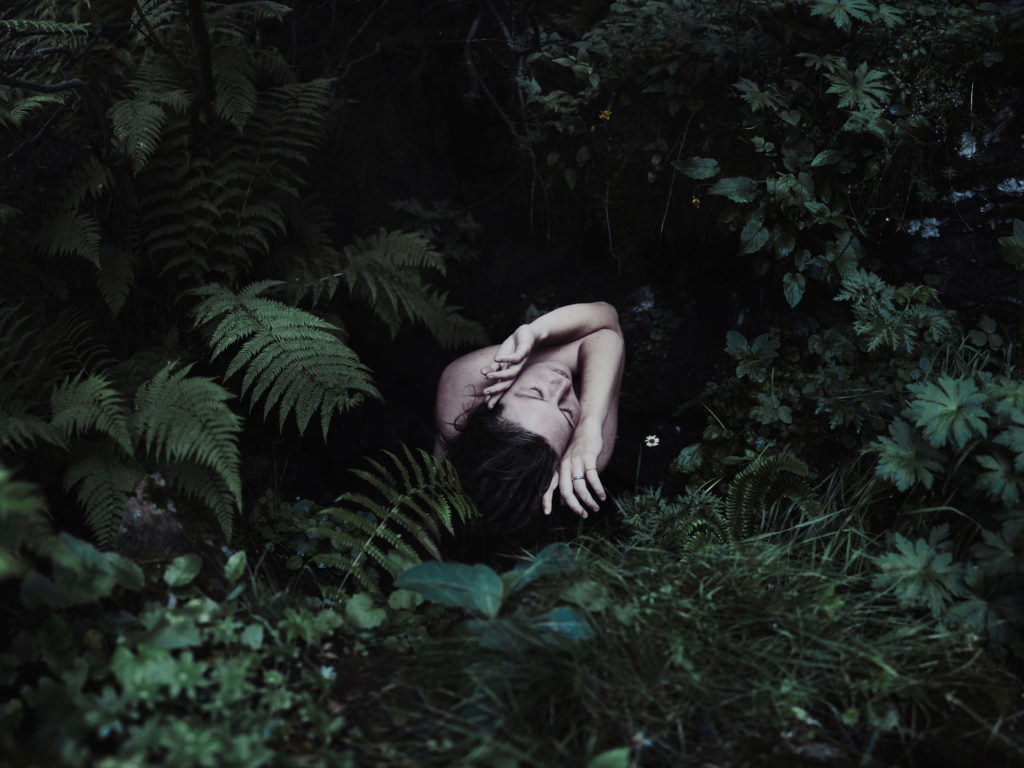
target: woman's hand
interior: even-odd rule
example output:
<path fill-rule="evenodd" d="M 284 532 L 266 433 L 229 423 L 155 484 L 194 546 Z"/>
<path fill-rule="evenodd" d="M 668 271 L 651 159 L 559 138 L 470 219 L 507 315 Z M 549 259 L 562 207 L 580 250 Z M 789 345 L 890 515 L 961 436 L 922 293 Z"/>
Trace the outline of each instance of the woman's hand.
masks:
<path fill-rule="evenodd" d="M 529 324 L 523 324 L 505 340 L 496 351 L 492 361 L 482 368 L 481 372 L 491 383 L 483 390 L 488 408 L 492 408 L 503 393 L 512 385 L 537 342 L 536 334 Z"/>
<path fill-rule="evenodd" d="M 606 494 L 600 479 L 597 467 L 597 461 L 603 447 L 602 426 L 592 419 L 585 419 L 577 425 L 569 444 L 561 459 L 557 476 L 557 483 L 563 502 L 575 513 L 585 518 L 589 515 L 587 510 L 596 512 L 599 508 L 598 500 L 602 501 L 606 500 Z M 550 510 L 550 500 L 545 494 L 545 511 Z M 554 483 L 548 491 L 553 495 Z"/>

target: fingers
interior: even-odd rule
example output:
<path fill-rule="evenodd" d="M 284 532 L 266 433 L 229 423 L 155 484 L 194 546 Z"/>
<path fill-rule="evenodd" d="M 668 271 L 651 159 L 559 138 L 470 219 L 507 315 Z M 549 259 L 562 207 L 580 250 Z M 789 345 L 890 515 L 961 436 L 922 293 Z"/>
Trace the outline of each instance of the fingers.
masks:
<path fill-rule="evenodd" d="M 583 459 L 564 460 L 559 476 L 559 488 L 563 502 L 570 510 L 584 518 L 588 518 L 588 513 L 598 511 L 600 507 L 598 500 L 603 501 L 607 498 L 595 466 L 586 466 L 594 464 L 594 456 Z"/>
<path fill-rule="evenodd" d="M 551 480 L 542 498 L 543 515 L 550 515 L 552 511 L 552 507 L 554 491 L 558 487 L 559 473 L 556 471 L 553 475 Z"/>

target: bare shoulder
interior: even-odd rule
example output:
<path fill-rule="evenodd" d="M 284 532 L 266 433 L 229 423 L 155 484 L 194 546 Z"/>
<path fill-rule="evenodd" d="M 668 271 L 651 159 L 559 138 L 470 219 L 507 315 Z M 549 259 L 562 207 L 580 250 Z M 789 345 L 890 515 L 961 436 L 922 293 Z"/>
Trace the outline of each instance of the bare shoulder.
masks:
<path fill-rule="evenodd" d="M 481 404 L 484 400 L 482 391 L 489 383 L 480 370 L 491 361 L 499 346 L 493 345 L 465 354 L 448 364 L 439 379 L 435 404 L 435 421 L 440 437 L 445 441 L 453 440 L 457 432 L 455 425 L 460 416 Z M 435 454 L 439 450 L 435 446 Z"/>

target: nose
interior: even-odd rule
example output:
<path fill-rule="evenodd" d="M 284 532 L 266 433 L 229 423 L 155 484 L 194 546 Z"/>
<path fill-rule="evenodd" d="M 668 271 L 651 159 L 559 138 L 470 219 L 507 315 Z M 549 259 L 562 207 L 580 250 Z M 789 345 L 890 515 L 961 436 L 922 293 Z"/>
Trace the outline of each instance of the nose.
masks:
<path fill-rule="evenodd" d="M 549 394 L 552 399 L 560 403 L 567 395 L 573 386 L 571 380 L 559 375 L 554 375 L 549 381 Z"/>

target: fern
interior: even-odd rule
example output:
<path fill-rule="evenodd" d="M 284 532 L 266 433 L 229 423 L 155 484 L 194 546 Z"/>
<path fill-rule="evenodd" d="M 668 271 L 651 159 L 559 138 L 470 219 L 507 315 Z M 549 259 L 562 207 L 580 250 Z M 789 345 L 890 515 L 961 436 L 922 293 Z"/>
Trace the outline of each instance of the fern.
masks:
<path fill-rule="evenodd" d="M 725 500 L 724 517 L 726 527 L 733 539 L 742 540 L 771 525 L 783 499 L 788 499 L 806 515 L 815 515 L 821 510 L 817 495 L 806 479 L 808 468 L 805 464 L 787 451 L 782 450 L 762 453 L 736 475 L 730 484 Z"/>
<path fill-rule="evenodd" d="M 4 531 L 0 545 L 0 581 L 20 575 L 28 568 L 22 554 L 23 549 L 35 554 L 46 555 L 50 549 L 53 539 L 44 499 L 32 483 L 14 479 L 12 473 L 0 464 L 0 530 Z"/>
<path fill-rule="evenodd" d="M 356 238 L 355 245 L 345 249 L 345 265 L 342 273 L 351 293 L 366 300 L 394 337 L 404 322 L 424 324 L 443 347 L 453 347 L 482 341 L 485 336 L 480 325 L 460 317 L 457 308 L 446 305 L 446 295 L 432 290 L 424 283 L 422 270 L 427 269 L 445 274 L 444 259 L 422 235 L 381 230 L 376 236 L 364 240 Z"/>
<path fill-rule="evenodd" d="M 71 209 L 67 209 L 57 213 L 37 234 L 35 239 L 38 246 L 45 254 L 60 256 L 75 255 L 83 258 L 99 268 L 100 224 L 93 215 Z"/>
<path fill-rule="evenodd" d="M 209 340 L 214 359 L 232 346 L 241 343 L 228 366 L 225 378 L 244 370 L 240 392 L 250 400 L 250 407 L 265 396 L 264 419 L 276 406 L 281 430 L 290 413 L 294 412 L 300 433 L 304 433 L 311 417 L 318 411 L 325 439 L 331 417 L 361 402 L 364 396 L 380 397 L 367 369 L 353 352 L 335 334 L 335 327 L 312 314 L 259 295 L 279 282 L 266 281 L 251 285 L 237 294 L 221 286 L 206 286 L 191 293 L 204 299 L 192 312 L 197 327 L 216 321 Z"/>
<path fill-rule="evenodd" d="M 147 452 L 155 458 L 167 462 L 193 462 L 210 470 L 231 493 L 237 507 L 241 507 L 241 490 L 237 437 L 242 421 L 226 404 L 231 394 L 207 377 L 188 377 L 191 365 L 175 371 L 168 365 L 140 387 L 137 393 L 133 418 L 137 439 L 141 440 Z"/>
<path fill-rule="evenodd" d="M 114 136 L 120 150 L 130 162 L 135 173 L 141 171 L 160 144 L 162 131 L 167 122 L 167 116 L 162 105 L 146 98 L 140 96 L 115 102 L 109 109 L 107 114 L 113 124 Z"/>
<path fill-rule="evenodd" d="M 84 377 L 78 376 L 74 380 L 69 379 L 56 387 L 51 396 L 51 423 L 61 434 L 65 442 L 83 432 L 94 430 L 111 437 L 124 452 L 130 455 L 133 451 L 129 432 L 127 407 L 120 393 L 113 389 L 109 382 L 101 376 Z"/>
<path fill-rule="evenodd" d="M 110 546 L 116 535 L 134 487 L 145 474 L 144 468 L 133 459 L 117 449 L 112 442 L 94 444 L 82 443 L 79 447 L 79 458 L 73 460 L 64 472 L 63 483 L 66 492 L 76 488 L 77 501 L 85 514 L 85 523 L 101 548 Z"/>
<path fill-rule="evenodd" d="M 439 540 L 442 530 L 452 533 L 456 522 L 465 522 L 477 513 L 462 489 L 453 465 L 418 449 L 414 451 L 404 445 L 401 456 L 386 450 L 387 464 L 370 459 L 371 470 L 353 470 L 353 474 L 369 486 L 373 493 L 347 492 L 337 498 L 338 506 L 325 509 L 320 513 L 331 518 L 336 527 L 313 527 L 309 534 L 328 539 L 338 552 L 315 555 L 314 562 L 344 570 L 343 586 L 352 577 L 365 589 L 379 594 L 381 590 L 370 569 L 377 566 L 394 578 L 410 564 L 421 561 L 420 551 L 440 560 Z"/>
<path fill-rule="evenodd" d="M 96 283 L 112 316 L 116 317 L 126 304 L 134 283 L 137 260 L 132 253 L 105 243 L 101 245 L 99 256 L 99 268 L 96 274 Z"/>

